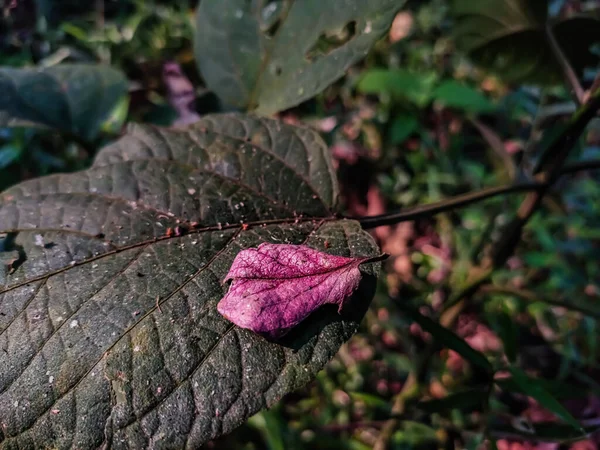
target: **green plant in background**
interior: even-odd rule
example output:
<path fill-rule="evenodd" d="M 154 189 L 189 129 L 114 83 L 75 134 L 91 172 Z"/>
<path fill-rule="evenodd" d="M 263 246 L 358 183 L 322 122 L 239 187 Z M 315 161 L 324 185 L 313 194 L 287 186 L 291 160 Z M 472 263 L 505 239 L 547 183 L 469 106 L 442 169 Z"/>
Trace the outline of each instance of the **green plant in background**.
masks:
<path fill-rule="evenodd" d="M 186 447 L 285 448 L 473 448 L 507 438 L 569 442 L 587 437 L 599 427 L 565 402 L 599 395 L 596 336 L 598 179 L 577 174 L 599 168 L 593 134 L 600 103 L 598 81 L 598 9 L 583 1 L 574 15 L 555 3 L 506 0 L 499 2 L 408 2 L 395 0 L 285 1 L 201 0 L 195 11 L 192 53 L 190 4 L 103 3 L 77 12 L 64 23 L 61 2 L 38 2 L 36 24 L 23 26 L 23 4 L 7 7 L 6 61 L 15 67 L 34 60 L 39 66 L 0 68 L 1 185 L 0 227 L 0 448 Z M 215 308 L 227 289 L 221 283 L 237 253 L 265 242 L 303 244 L 340 256 L 378 256 L 379 247 L 365 230 L 372 230 L 381 247 L 395 258 L 384 266 L 371 307 L 378 267 L 369 268 L 356 295 L 356 307 L 340 316 L 334 309 L 321 308 L 282 341 L 272 343 L 223 319 Z M 190 125 L 171 130 L 151 123 L 171 124 L 181 109 L 205 113 Z M 557 420 L 526 420 L 524 402 L 533 402 Z M 337 122 L 323 139 L 316 130 L 296 123 L 301 118 L 325 129 L 323 115 Z M 185 76 L 162 63 L 175 57 L 203 90 L 195 90 Z M 474 321 L 489 346 L 465 335 L 463 320 Z M 488 74 L 496 72 L 510 83 L 540 83 L 511 90 Z M 28 171 L 9 175 L 11 167 L 33 168 L 33 174 L 68 172 L 36 178 Z M 390 27 L 401 35 L 388 44 L 378 41 Z M 280 398 L 312 381 L 300 397 Z M 218 441 L 212 441 L 249 420 L 248 424 Z"/>

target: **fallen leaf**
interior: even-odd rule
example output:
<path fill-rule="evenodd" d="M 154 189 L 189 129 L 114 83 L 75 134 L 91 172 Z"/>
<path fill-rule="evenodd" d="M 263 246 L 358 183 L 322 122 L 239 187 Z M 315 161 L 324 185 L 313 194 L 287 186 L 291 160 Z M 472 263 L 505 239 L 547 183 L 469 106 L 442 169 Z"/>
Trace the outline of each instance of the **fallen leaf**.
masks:
<path fill-rule="evenodd" d="M 373 258 L 349 257 L 336 256 L 318 251 L 303 245 L 273 244 L 263 243 L 259 247 L 243 250 L 236 257 L 224 282 L 232 280 L 231 286 L 225 297 L 219 302 L 217 309 L 223 316 L 238 326 L 251 330 L 266 337 L 274 339 L 281 337 L 302 321 L 323 304 L 337 304 L 340 314 L 346 302 L 358 286 L 362 276 L 359 268 L 360 264 L 382 260 L 388 255 Z"/>

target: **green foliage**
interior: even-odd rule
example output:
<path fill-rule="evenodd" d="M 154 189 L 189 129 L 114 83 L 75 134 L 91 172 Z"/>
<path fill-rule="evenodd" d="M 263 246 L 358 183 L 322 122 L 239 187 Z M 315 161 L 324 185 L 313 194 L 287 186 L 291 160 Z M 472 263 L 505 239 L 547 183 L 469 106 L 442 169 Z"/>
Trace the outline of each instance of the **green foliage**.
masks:
<path fill-rule="evenodd" d="M 477 90 L 454 80 L 444 80 L 439 83 L 437 77 L 433 72 L 426 75 L 400 70 L 392 70 L 376 69 L 366 72 L 357 83 L 357 88 L 361 93 L 386 95 L 399 100 L 406 100 L 421 108 L 426 107 L 430 102 L 435 101 L 445 106 L 473 113 L 491 113 L 495 108 L 491 101 Z"/>

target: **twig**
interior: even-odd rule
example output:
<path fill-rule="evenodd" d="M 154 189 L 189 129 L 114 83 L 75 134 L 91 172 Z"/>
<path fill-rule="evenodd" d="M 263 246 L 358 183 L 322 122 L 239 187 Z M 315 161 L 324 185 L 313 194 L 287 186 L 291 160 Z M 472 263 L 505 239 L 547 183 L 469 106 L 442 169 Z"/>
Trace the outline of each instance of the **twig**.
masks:
<path fill-rule="evenodd" d="M 422 205 L 394 212 L 379 215 L 356 218 L 365 229 L 371 229 L 380 226 L 396 224 L 402 222 L 414 220 L 423 217 L 428 217 L 439 213 L 448 211 L 496 196 L 516 192 L 525 192 L 540 189 L 547 183 L 539 182 L 531 182 L 512 185 L 507 185 L 489 188 L 474 192 L 459 195 L 454 197 L 430 204 Z M 588 170 L 600 169 L 600 160 L 591 160 L 573 163 L 566 166 L 560 173 L 560 175 L 566 175 L 581 171 Z"/>
<path fill-rule="evenodd" d="M 600 160 L 583 160 L 585 161 L 580 161 L 572 163 L 566 165 L 561 172 L 561 175 L 565 175 L 586 170 L 596 170 L 600 169 Z"/>
<path fill-rule="evenodd" d="M 550 47 L 556 60 L 562 69 L 565 80 L 571 88 L 571 91 L 575 101 L 580 106 L 584 101 L 585 92 L 580 83 L 577 76 L 555 37 L 552 24 L 548 23 L 546 26 L 546 36 Z"/>
<path fill-rule="evenodd" d="M 478 131 L 484 139 L 501 160 L 504 164 L 509 178 L 514 179 L 517 171 L 517 167 L 513 158 L 507 151 L 502 140 L 498 134 L 488 126 L 475 118 L 470 118 L 469 121 Z"/>
<path fill-rule="evenodd" d="M 427 217 L 438 213 L 452 210 L 456 208 L 468 205 L 492 197 L 509 193 L 530 191 L 541 188 L 540 183 L 533 182 L 495 187 L 485 189 L 460 195 L 444 200 L 430 204 L 422 205 L 395 212 L 373 216 L 358 218 L 363 228 L 368 229 L 385 225 L 389 225 L 412 220 L 423 217 Z"/>

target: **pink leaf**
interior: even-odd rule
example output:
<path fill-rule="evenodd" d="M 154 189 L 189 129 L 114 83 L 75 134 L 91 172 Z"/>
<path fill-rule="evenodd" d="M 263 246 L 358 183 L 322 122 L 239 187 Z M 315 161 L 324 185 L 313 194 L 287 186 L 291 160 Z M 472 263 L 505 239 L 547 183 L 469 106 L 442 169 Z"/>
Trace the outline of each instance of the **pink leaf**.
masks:
<path fill-rule="evenodd" d="M 358 286 L 362 276 L 359 268 L 360 264 L 384 259 L 387 255 L 372 258 L 362 257 L 344 257 L 327 254 L 302 245 L 272 244 L 264 243 L 257 248 L 243 250 L 236 257 L 224 281 L 233 280 L 229 291 L 217 306 L 218 311 L 226 318 L 241 328 L 246 328 L 270 338 L 279 338 L 321 306 L 329 303 L 338 305 L 338 312 L 342 312 L 345 303 Z"/>

